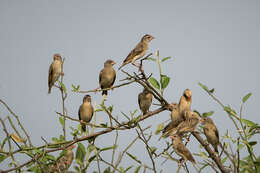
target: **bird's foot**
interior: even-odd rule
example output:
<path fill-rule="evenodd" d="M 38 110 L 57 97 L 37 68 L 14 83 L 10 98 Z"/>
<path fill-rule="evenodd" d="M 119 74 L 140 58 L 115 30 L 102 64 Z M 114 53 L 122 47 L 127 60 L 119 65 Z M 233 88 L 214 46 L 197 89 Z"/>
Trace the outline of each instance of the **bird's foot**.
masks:
<path fill-rule="evenodd" d="M 79 123 L 84 124 L 84 121 L 82 120 L 79 121 L 81 122 Z"/>
<path fill-rule="evenodd" d="M 148 116 L 152 114 L 152 112 L 151 111 L 147 111 L 147 113 L 146 113 Z"/>
<path fill-rule="evenodd" d="M 108 89 L 113 91 L 114 89 L 114 87 L 112 86 Z"/>
<path fill-rule="evenodd" d="M 95 89 L 94 90 L 95 95 L 97 92 L 101 87 L 100 86 L 98 87 Z"/>

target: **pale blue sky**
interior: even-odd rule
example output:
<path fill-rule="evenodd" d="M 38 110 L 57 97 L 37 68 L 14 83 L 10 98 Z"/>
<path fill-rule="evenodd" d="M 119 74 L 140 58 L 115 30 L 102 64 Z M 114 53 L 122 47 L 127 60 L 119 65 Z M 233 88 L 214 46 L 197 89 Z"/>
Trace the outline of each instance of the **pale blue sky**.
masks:
<path fill-rule="evenodd" d="M 238 110 L 243 96 L 249 92 L 253 93 L 244 110 L 245 117 L 259 123 L 257 109 L 260 97 L 259 86 L 259 72 L 260 38 L 259 1 L 195 1 L 113 1 L 28 1 L 2 0 L 0 4 L 0 80 L 0 96 L 19 116 L 31 136 L 33 143 L 38 145 L 43 143 L 39 137 L 43 136 L 48 140 L 62 133 L 57 116 L 54 111 L 61 111 L 60 93 L 57 89 L 53 90 L 51 95 L 47 95 L 47 81 L 48 69 L 54 53 L 59 53 L 66 58 L 64 67 L 65 77 L 64 82 L 70 91 L 71 84 L 80 84 L 83 90 L 93 89 L 98 86 L 98 74 L 107 58 L 113 59 L 117 63 L 116 70 L 129 52 L 137 43 L 144 34 L 148 33 L 157 38 L 151 42 L 149 52 L 153 53 L 159 49 L 162 57 L 169 56 L 175 57 L 163 65 L 163 72 L 171 77 L 171 82 L 165 93 L 165 97 L 169 102 L 178 101 L 184 89 L 189 88 L 193 91 L 193 99 L 192 108 L 201 112 L 215 111 L 213 118 L 222 136 L 226 129 L 233 131 L 234 127 L 219 105 L 210 98 L 196 83 L 201 82 L 215 88 L 216 94 L 222 101 Z M 128 112 L 137 108 L 137 94 L 143 89 L 135 84 L 109 92 L 108 105 L 115 105 L 115 112 L 121 120 L 125 119 L 119 111 Z M 83 95 L 70 92 L 66 104 L 69 114 L 77 118 L 78 108 L 82 101 Z M 130 141 L 136 135 L 134 130 L 119 132 L 120 150 L 122 151 Z M 146 126 L 152 124 L 154 130 L 159 123 L 168 119 L 168 112 L 164 112 L 145 121 L 142 125 Z M 141 154 L 145 149 L 143 143 L 139 142 L 129 152 L 140 156 L 146 163 L 151 164 L 148 155 Z M 176 163 L 169 161 L 161 167 L 159 161 L 157 166 L 167 172 L 176 170 Z M 102 146 L 108 143 L 112 144 L 111 137 L 113 133 L 102 137 L 98 138 L 96 144 Z M 144 67 L 147 72 L 152 72 L 157 75 L 157 67 L 152 62 L 147 62 Z M 151 146 L 164 147 L 164 141 L 157 142 L 158 136 L 151 141 Z M 100 103 L 101 94 L 91 94 L 94 102 Z M 105 113 L 98 113 L 97 118 L 107 122 Z M 2 118 L 9 114 L 1 105 L 0 113 Z M 195 140 L 190 148 L 193 152 L 197 151 L 198 144 Z M 125 76 L 121 73 L 117 73 L 116 85 Z M 126 167 L 133 163 L 127 159 L 122 163 Z M 132 71 L 137 70 L 129 65 L 123 69 Z M 104 153 L 103 157 L 110 161 L 110 153 Z M 1 132 L 1 141 L 5 135 Z M 96 170 L 94 164 L 90 170 Z M 22 158 L 19 163 L 27 161 Z M 69 124 L 76 126 L 75 122 Z M 3 162 L 0 167 L 5 167 Z"/>

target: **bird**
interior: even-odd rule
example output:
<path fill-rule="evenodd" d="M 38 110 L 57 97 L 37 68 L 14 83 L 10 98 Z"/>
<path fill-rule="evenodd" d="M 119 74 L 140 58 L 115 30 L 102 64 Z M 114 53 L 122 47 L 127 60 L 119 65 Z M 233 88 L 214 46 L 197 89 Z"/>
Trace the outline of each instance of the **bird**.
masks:
<path fill-rule="evenodd" d="M 195 112 L 189 111 L 185 111 L 184 115 L 185 119 L 184 121 L 179 124 L 176 128 L 175 133 L 176 133 L 180 136 L 184 135 L 186 133 L 195 131 L 196 128 L 198 124 L 200 119 L 199 115 Z"/>
<path fill-rule="evenodd" d="M 138 65 L 135 65 L 135 61 L 143 57 L 146 53 L 147 52 L 150 41 L 154 39 L 154 37 L 148 34 L 145 34 L 142 38 L 141 40 L 136 46 L 128 55 L 125 59 L 122 64 L 119 68 L 119 70 L 124 66 L 127 64 L 131 63 L 136 66 Z"/>
<path fill-rule="evenodd" d="M 197 164 L 191 153 L 188 149 L 183 143 L 180 136 L 176 134 L 173 135 L 169 137 L 172 139 L 174 151 L 184 160 L 184 163 L 188 160 L 193 163 L 193 166 L 194 164 L 196 168 L 197 166 Z"/>
<path fill-rule="evenodd" d="M 116 73 L 114 69 L 113 70 L 113 65 L 116 63 L 112 60 L 108 59 L 104 64 L 104 68 L 100 71 L 99 76 L 99 84 L 101 89 L 111 88 L 113 85 L 115 81 L 116 77 Z M 107 95 L 107 90 L 103 90 L 102 93 L 102 95 Z"/>
<path fill-rule="evenodd" d="M 49 170 L 48 173 L 63 172 L 64 172 L 69 169 L 70 165 L 71 165 L 74 158 L 74 155 L 72 150 L 76 147 L 73 145 L 64 150 L 65 152 L 65 154 L 55 162 L 56 163 L 49 166 Z"/>
<path fill-rule="evenodd" d="M 185 120 L 184 113 L 186 111 L 190 111 L 191 107 L 192 97 L 192 93 L 190 89 L 185 89 L 182 96 L 181 97 L 177 106 L 172 109 L 171 114 L 171 122 L 167 125 L 165 127 L 162 132 L 162 136 L 163 138 L 168 137 L 172 129 L 177 127 L 179 124 Z"/>
<path fill-rule="evenodd" d="M 83 99 L 83 102 L 79 108 L 78 113 L 79 119 L 81 123 L 82 129 L 85 133 L 86 129 L 86 125 L 83 123 L 89 123 L 91 120 L 93 115 L 94 109 L 91 103 L 91 96 L 89 95 L 85 95 Z"/>
<path fill-rule="evenodd" d="M 219 136 L 218 130 L 215 125 L 212 119 L 208 117 L 205 117 L 200 120 L 203 126 L 203 130 L 208 142 L 213 146 L 214 150 L 214 151 L 218 153 Z"/>
<path fill-rule="evenodd" d="M 51 92 L 51 89 L 52 87 L 59 78 L 62 73 L 62 59 L 60 54 L 54 54 L 53 59 L 54 59 L 49 68 L 48 77 L 48 94 L 52 93 Z"/>
<path fill-rule="evenodd" d="M 149 109 L 152 103 L 152 100 L 153 96 L 151 92 L 149 92 L 145 87 L 144 90 L 140 93 L 139 93 L 138 97 L 138 101 L 139 107 L 143 114 L 143 115 L 147 113 L 148 111 L 149 113 Z"/>

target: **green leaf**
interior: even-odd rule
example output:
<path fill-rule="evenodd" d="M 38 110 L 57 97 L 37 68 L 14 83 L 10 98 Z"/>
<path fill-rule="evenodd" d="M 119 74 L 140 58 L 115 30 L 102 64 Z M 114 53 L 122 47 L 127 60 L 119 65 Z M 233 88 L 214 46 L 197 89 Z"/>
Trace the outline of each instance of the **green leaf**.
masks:
<path fill-rule="evenodd" d="M 128 152 L 125 153 L 131 158 L 137 162 L 141 164 L 141 161 L 137 159 L 137 157 L 133 155 Z"/>
<path fill-rule="evenodd" d="M 205 168 L 210 165 L 207 163 L 201 167 L 199 171 L 200 172 Z"/>
<path fill-rule="evenodd" d="M 95 148 L 95 146 L 91 144 L 89 145 L 88 146 L 88 152 L 91 153 Z"/>
<path fill-rule="evenodd" d="M 170 78 L 169 77 L 165 75 L 161 75 L 161 81 L 160 79 L 161 84 L 161 88 L 164 89 L 167 87 L 170 81 Z"/>
<path fill-rule="evenodd" d="M 47 154 L 43 157 L 45 158 L 52 161 L 56 161 L 56 158 L 53 156 L 49 154 Z"/>
<path fill-rule="evenodd" d="M 245 119 L 241 119 L 241 121 L 249 127 L 255 126 L 257 124 L 249 120 Z"/>
<path fill-rule="evenodd" d="M 1 149 L 3 149 L 3 148 L 6 143 L 6 141 L 11 137 L 7 136 L 9 137 L 6 137 L 3 141 L 1 145 Z"/>
<path fill-rule="evenodd" d="M 117 145 L 112 145 L 114 146 L 102 148 L 100 151 L 105 151 L 113 149 L 116 149 L 117 147 Z"/>
<path fill-rule="evenodd" d="M 111 172 L 110 167 L 107 167 L 104 171 L 103 173 L 110 173 Z"/>
<path fill-rule="evenodd" d="M 135 169 L 134 173 L 138 173 L 141 168 L 141 165 L 140 165 Z"/>
<path fill-rule="evenodd" d="M 149 81 L 154 88 L 159 89 L 160 89 L 160 87 L 159 83 L 155 78 L 151 77 L 149 80 Z"/>
<path fill-rule="evenodd" d="M 239 144 L 238 146 L 238 150 L 240 150 L 245 146 L 243 144 Z"/>
<path fill-rule="evenodd" d="M 125 173 L 124 169 L 121 165 L 119 168 L 119 170 L 123 173 Z"/>
<path fill-rule="evenodd" d="M 88 159 L 89 164 L 90 163 L 96 158 L 96 155 L 93 156 Z"/>
<path fill-rule="evenodd" d="M 129 166 L 126 170 L 125 168 L 125 172 L 129 171 L 132 167 L 133 169 L 133 165 Z"/>
<path fill-rule="evenodd" d="M 199 86 L 201 86 L 204 90 L 209 91 L 208 87 L 199 82 L 199 84 L 198 82 Z"/>
<path fill-rule="evenodd" d="M 122 115 L 123 114 L 129 121 L 130 119 L 125 113 L 121 111 Z"/>
<path fill-rule="evenodd" d="M 162 131 L 164 127 L 164 123 L 160 123 L 160 125 L 159 123 L 155 132 L 156 136 L 157 135 Z"/>
<path fill-rule="evenodd" d="M 224 164 L 226 162 L 227 158 L 226 156 L 225 158 L 221 160 L 222 164 Z"/>
<path fill-rule="evenodd" d="M 5 156 L 1 154 L 0 155 L 0 164 L 4 159 L 5 161 L 6 156 Z"/>
<path fill-rule="evenodd" d="M 157 149 L 157 148 L 153 146 L 149 148 L 152 150 L 150 152 L 153 154 Z"/>
<path fill-rule="evenodd" d="M 170 55 L 169 57 L 162 58 L 161 62 L 163 62 L 169 59 L 171 59 Z"/>
<path fill-rule="evenodd" d="M 84 161 L 84 160 L 86 153 L 84 145 L 80 143 L 78 143 L 78 145 L 76 153 L 76 160 L 79 160 L 82 164 Z"/>
<path fill-rule="evenodd" d="M 257 144 L 257 141 L 250 141 L 249 144 L 251 146 L 253 146 Z"/>
<path fill-rule="evenodd" d="M 249 99 L 252 94 L 253 93 L 249 93 L 243 97 L 242 102 L 244 103 Z"/>
<path fill-rule="evenodd" d="M 60 86 L 65 93 L 67 93 L 67 90 L 64 84 L 60 81 L 58 81 Z"/>
<path fill-rule="evenodd" d="M 64 122 L 64 118 L 63 117 L 59 117 L 59 121 L 62 126 L 63 128 L 65 124 Z"/>
<path fill-rule="evenodd" d="M 210 116 L 214 114 L 214 111 L 209 111 L 211 112 L 206 112 L 202 114 L 202 117 L 206 117 Z"/>
<path fill-rule="evenodd" d="M 156 59 L 151 57 L 150 57 L 148 58 L 147 59 L 147 60 L 154 61 L 155 63 Z"/>
<path fill-rule="evenodd" d="M 72 91 L 75 92 L 79 91 L 80 85 L 77 85 L 77 88 L 76 86 L 72 84 L 72 89 L 73 87 Z"/>

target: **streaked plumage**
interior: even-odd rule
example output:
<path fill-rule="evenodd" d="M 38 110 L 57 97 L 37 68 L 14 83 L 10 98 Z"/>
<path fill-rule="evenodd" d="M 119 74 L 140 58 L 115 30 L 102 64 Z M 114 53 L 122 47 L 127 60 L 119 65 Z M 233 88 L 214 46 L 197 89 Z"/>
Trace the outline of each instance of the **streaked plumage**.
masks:
<path fill-rule="evenodd" d="M 162 134 L 163 132 L 162 137 L 168 137 L 170 133 L 169 133 L 172 129 L 177 127 L 181 122 L 185 120 L 184 116 L 184 112 L 186 111 L 190 111 L 191 104 L 192 100 L 192 94 L 191 90 L 187 89 L 183 92 L 183 93 L 177 106 L 178 107 L 173 108 L 172 112 L 171 113 L 171 122 L 163 129 Z"/>
<path fill-rule="evenodd" d="M 94 111 L 94 109 L 91 103 L 91 97 L 90 95 L 86 95 L 83 99 L 83 102 L 79 108 L 78 114 L 79 118 L 79 120 L 85 122 L 85 123 L 89 123 L 91 121 Z M 81 122 L 82 130 L 85 131 L 86 131 L 86 125 L 82 123 Z"/>
<path fill-rule="evenodd" d="M 154 37 L 148 34 L 147 34 L 143 36 L 141 40 L 133 50 L 131 51 L 123 62 L 123 63 L 119 68 L 119 70 L 124 66 L 129 63 L 135 64 L 134 63 L 135 61 L 143 57 L 146 53 L 147 52 L 150 41 L 154 39 Z"/>
<path fill-rule="evenodd" d="M 216 153 L 217 152 L 218 154 L 218 147 L 217 147 L 219 143 L 219 135 L 218 130 L 215 125 L 212 119 L 208 117 L 204 118 L 203 119 L 202 117 L 201 122 L 203 126 L 203 130 L 208 142 L 212 145 Z"/>
<path fill-rule="evenodd" d="M 113 65 L 116 63 L 112 60 L 107 60 L 104 64 L 104 68 L 100 71 L 99 76 L 99 84 L 101 88 L 102 89 L 111 88 L 113 85 L 115 81 L 116 77 L 116 73 L 114 69 L 113 70 Z M 107 91 L 102 91 L 102 95 L 107 95 Z"/>
<path fill-rule="evenodd" d="M 183 161 L 186 162 L 188 160 L 194 164 L 195 166 L 196 164 L 196 162 L 191 153 L 188 149 L 182 142 L 181 138 L 176 134 L 172 136 L 170 136 L 172 140 L 173 144 L 174 151 L 181 157 L 185 160 Z"/>
<path fill-rule="evenodd" d="M 146 89 L 144 89 L 143 92 L 141 92 L 138 96 L 138 101 L 139 107 L 144 115 L 145 114 L 149 111 L 149 109 L 152 103 L 152 93 L 151 93 Z"/>
<path fill-rule="evenodd" d="M 195 112 L 189 111 L 185 111 L 184 115 L 185 119 L 185 120 L 180 123 L 177 127 L 171 130 L 170 134 L 175 134 L 175 133 L 179 135 L 179 136 L 183 136 L 185 133 L 192 132 L 195 130 L 197 125 L 198 125 L 199 121 L 199 115 Z"/>
<path fill-rule="evenodd" d="M 51 93 L 51 89 L 52 87 L 59 78 L 62 72 L 62 59 L 60 55 L 58 54 L 54 54 L 53 59 L 54 59 L 52 63 L 49 68 L 48 77 L 48 91 L 49 95 Z"/>

